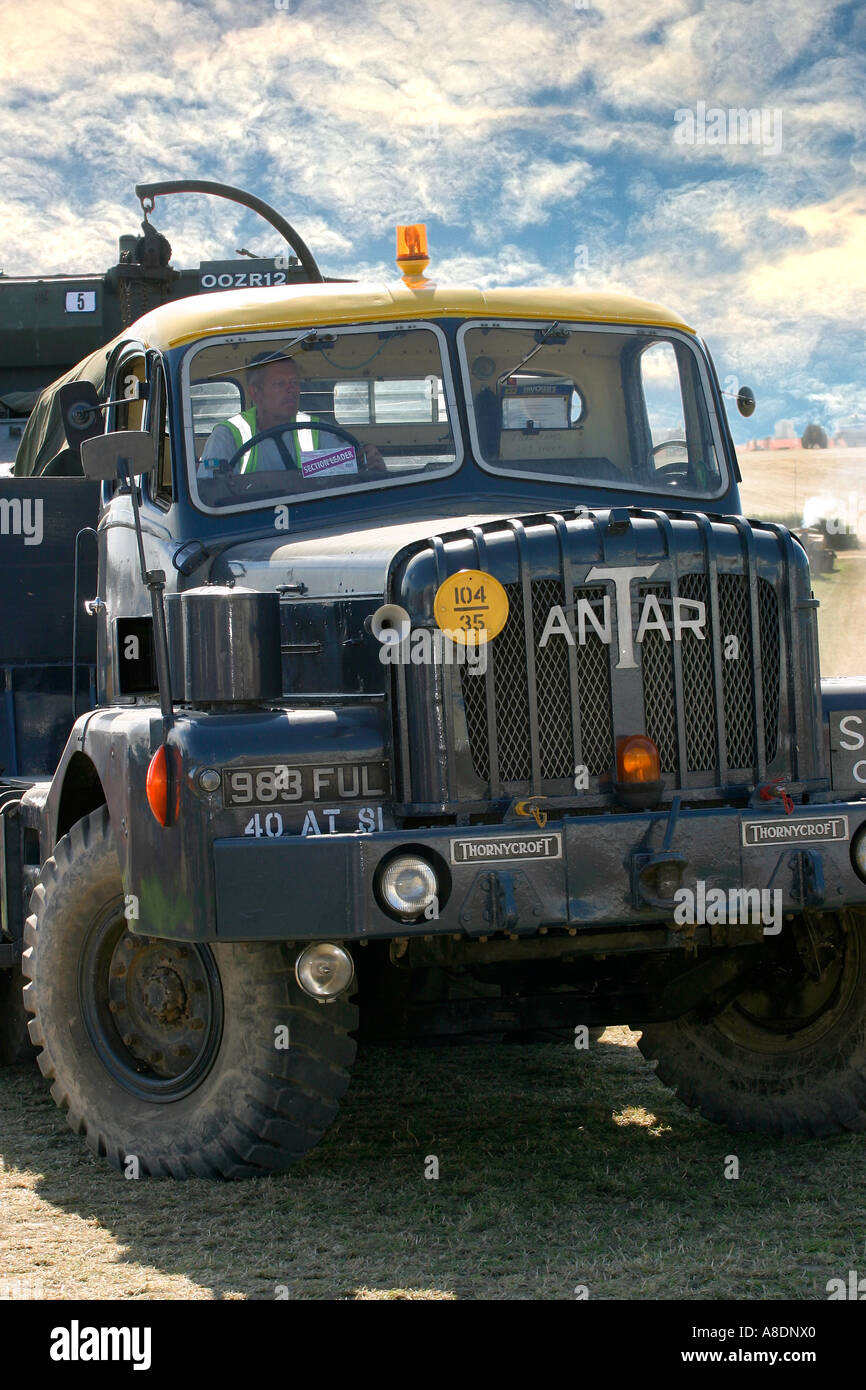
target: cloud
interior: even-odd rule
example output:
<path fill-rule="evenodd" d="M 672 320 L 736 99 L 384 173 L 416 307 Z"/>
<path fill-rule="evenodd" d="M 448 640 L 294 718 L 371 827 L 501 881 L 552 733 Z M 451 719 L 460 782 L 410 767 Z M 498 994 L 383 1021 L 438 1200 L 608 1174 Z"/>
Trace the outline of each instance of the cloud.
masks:
<path fill-rule="evenodd" d="M 6 273 L 100 271 L 115 261 L 117 237 L 139 227 L 133 182 L 186 176 L 219 180 L 257 191 L 293 221 L 330 274 L 393 274 L 393 224 L 422 219 L 430 223 L 435 278 L 507 283 L 606 285 L 670 303 L 714 339 L 732 370 L 774 373 L 780 385 L 828 397 L 855 389 L 856 356 L 833 348 L 863 316 L 864 212 L 859 188 L 866 163 L 862 82 L 863 14 L 829 0 L 791 7 L 787 0 L 639 0 L 628 6 L 605 0 L 575 10 L 574 0 L 446 0 L 409 9 L 399 1 L 297 0 L 285 11 L 266 0 L 146 0 L 110 15 L 94 0 L 36 8 L 26 0 L 5 5 L 2 51 L 0 252 Z M 153 221 L 170 236 L 176 265 L 232 254 L 237 245 L 273 254 L 279 239 L 253 215 L 204 198 L 180 197 L 158 202 Z M 752 146 L 687 147 L 674 142 L 674 112 L 697 104 L 782 110 L 782 150 L 772 157 Z M 577 244 L 587 247 L 588 267 L 574 265 Z"/>

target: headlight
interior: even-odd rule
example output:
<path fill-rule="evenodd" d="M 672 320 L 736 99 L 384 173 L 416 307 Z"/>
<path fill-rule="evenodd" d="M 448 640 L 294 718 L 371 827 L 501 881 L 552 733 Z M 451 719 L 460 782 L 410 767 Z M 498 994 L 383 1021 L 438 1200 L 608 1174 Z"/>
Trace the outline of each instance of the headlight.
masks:
<path fill-rule="evenodd" d="M 298 983 L 305 993 L 322 1002 L 333 1000 L 348 989 L 354 977 L 354 964 L 348 952 L 340 946 L 325 942 L 308 945 L 299 955 L 295 964 L 295 975 Z"/>
<path fill-rule="evenodd" d="M 410 921 L 422 916 L 438 896 L 438 885 L 435 872 L 427 861 L 416 855 L 403 855 L 390 861 L 382 872 L 379 886 L 381 895 L 389 912 L 403 921 Z"/>

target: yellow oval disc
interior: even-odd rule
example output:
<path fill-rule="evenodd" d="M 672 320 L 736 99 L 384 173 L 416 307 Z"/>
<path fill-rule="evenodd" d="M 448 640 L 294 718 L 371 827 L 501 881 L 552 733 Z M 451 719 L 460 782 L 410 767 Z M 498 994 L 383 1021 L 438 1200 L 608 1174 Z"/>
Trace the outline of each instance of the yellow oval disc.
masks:
<path fill-rule="evenodd" d="M 452 576 L 439 587 L 434 600 L 434 613 L 438 626 L 450 636 L 452 640 L 466 642 L 468 634 L 474 634 L 475 642 L 484 643 L 498 635 L 507 621 L 509 609 L 507 594 L 499 581 L 488 573 L 476 570 L 463 570 Z"/>

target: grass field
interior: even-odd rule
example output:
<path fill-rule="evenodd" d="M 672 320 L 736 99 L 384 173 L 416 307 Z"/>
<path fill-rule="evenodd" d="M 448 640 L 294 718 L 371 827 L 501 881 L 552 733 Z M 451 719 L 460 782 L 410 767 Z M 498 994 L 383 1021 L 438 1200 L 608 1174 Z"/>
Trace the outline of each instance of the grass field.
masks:
<path fill-rule="evenodd" d="M 372 1049 L 362 1055 L 340 1118 L 315 1152 L 286 1175 L 236 1184 L 128 1181 L 96 1160 L 67 1128 L 35 1072 L 19 1069 L 0 1073 L 0 1285 L 46 1298 L 571 1299 L 582 1285 L 591 1299 L 826 1299 L 826 1281 L 866 1267 L 866 1236 L 862 1221 L 866 1145 L 857 1137 L 780 1142 L 728 1133 L 691 1114 L 658 1082 L 627 1029 L 611 1029 L 585 1054 L 566 1043 Z M 724 1178 L 728 1155 L 739 1158 L 739 1179 Z M 430 1156 L 439 1161 L 439 1179 L 423 1176 Z"/>

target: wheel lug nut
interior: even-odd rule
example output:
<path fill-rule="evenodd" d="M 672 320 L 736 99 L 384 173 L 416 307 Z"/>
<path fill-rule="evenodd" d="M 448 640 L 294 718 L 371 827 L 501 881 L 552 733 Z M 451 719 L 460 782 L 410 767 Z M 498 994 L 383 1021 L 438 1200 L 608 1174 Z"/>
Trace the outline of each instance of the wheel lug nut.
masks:
<path fill-rule="evenodd" d="M 124 1045 L 128 1047 L 132 1047 L 138 1040 L 133 1035 L 128 1033 L 123 1035 L 123 1039 Z"/>

